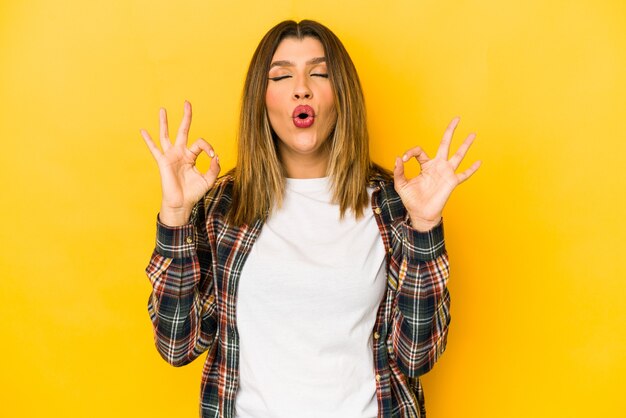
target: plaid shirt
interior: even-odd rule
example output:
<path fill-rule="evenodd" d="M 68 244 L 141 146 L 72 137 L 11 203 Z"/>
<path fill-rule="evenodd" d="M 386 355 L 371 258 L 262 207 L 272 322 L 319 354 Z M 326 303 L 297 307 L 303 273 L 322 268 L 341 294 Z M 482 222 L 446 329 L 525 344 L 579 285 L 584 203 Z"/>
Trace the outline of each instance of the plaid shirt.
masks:
<path fill-rule="evenodd" d="M 195 205 L 189 225 L 168 227 L 158 222 L 156 247 L 146 271 L 153 288 L 148 304 L 157 350 L 166 361 L 175 366 L 185 365 L 208 350 L 202 376 L 200 412 L 202 417 L 233 417 L 238 383 L 239 357 L 239 337 L 236 324 L 236 305 L 238 280 L 247 256 L 262 228 L 262 221 L 236 228 L 228 224 L 224 220 L 232 198 L 232 176 L 226 175 Z M 445 349 L 449 322 L 450 298 L 447 287 L 449 264 L 444 244 L 442 223 L 428 232 L 418 232 L 410 227 L 407 213 L 391 182 L 374 175 L 370 180 L 370 186 L 375 187 L 372 197 L 372 206 L 387 254 L 386 259 L 388 284 L 378 310 L 373 333 L 373 350 L 379 418 L 404 417 L 425 417 L 424 398 L 419 376 L 430 370 Z"/>

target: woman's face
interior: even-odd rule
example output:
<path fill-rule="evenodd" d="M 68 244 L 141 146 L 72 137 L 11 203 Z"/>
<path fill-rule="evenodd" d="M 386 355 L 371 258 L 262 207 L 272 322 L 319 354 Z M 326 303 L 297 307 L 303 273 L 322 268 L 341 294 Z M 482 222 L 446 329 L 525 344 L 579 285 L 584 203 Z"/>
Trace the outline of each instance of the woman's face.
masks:
<path fill-rule="evenodd" d="M 285 38 L 279 45 L 272 59 L 266 95 L 266 106 L 271 126 L 279 138 L 278 150 L 289 177 L 320 177 L 325 175 L 328 158 L 328 147 L 323 146 L 334 126 L 337 118 L 331 82 L 328 78 L 327 65 L 323 46 L 316 38 L 306 37 L 301 40 L 294 38 Z"/>

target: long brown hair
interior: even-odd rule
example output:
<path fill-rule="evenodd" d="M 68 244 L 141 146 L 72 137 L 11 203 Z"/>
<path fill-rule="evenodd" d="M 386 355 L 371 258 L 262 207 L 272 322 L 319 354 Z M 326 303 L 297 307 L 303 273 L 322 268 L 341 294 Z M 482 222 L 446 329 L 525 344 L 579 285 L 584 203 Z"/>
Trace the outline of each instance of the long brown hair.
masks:
<path fill-rule="evenodd" d="M 336 124 L 327 142 L 330 148 L 327 174 L 331 180 L 334 201 L 339 204 L 342 218 L 350 209 L 357 218 L 362 215 L 368 199 L 366 187 L 370 172 L 378 169 L 370 161 L 364 97 L 356 69 L 343 45 L 334 33 L 320 23 L 309 20 L 297 21 L 283 21 L 268 31 L 259 44 L 250 62 L 244 86 L 239 127 L 237 164 L 234 173 L 233 201 L 228 214 L 228 221 L 234 225 L 251 224 L 257 219 L 266 220 L 274 204 L 281 206 L 284 194 L 285 174 L 276 147 L 276 137 L 270 125 L 265 104 L 265 96 L 268 80 L 268 73 L 273 55 L 283 39 L 312 37 L 320 41 L 325 51 L 328 72 L 334 95 L 334 103 L 337 114 Z"/>

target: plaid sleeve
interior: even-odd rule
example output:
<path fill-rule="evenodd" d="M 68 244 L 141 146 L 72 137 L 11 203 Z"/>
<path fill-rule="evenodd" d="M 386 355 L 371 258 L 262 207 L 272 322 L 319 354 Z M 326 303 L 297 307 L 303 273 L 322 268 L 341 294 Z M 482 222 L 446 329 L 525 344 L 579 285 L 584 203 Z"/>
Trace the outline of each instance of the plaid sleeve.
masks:
<path fill-rule="evenodd" d="M 156 245 L 146 272 L 152 286 L 152 290 L 148 302 L 148 309 L 153 326 L 155 343 L 158 351 L 167 362 L 176 366 L 181 366 L 191 362 L 210 347 L 215 337 L 217 327 L 216 308 L 211 270 L 211 256 L 207 237 L 203 204 L 202 200 L 194 207 L 190 223 L 179 227 L 169 227 L 157 221 L 157 238 Z"/>
<path fill-rule="evenodd" d="M 400 226 L 402 243 L 398 288 L 393 319 L 393 346 L 397 363 L 403 373 L 409 377 L 417 377 L 429 371 L 445 349 L 450 318 L 450 298 L 447 286 L 449 271 L 449 265 L 444 243 L 442 222 L 428 232 L 420 232 L 412 228 L 404 221 Z"/>
<path fill-rule="evenodd" d="M 155 251 L 166 258 L 188 258 L 192 257 L 196 250 L 196 244 L 197 240 L 195 228 L 192 223 L 176 227 L 170 227 L 161 223 L 157 215 L 157 234 Z"/>

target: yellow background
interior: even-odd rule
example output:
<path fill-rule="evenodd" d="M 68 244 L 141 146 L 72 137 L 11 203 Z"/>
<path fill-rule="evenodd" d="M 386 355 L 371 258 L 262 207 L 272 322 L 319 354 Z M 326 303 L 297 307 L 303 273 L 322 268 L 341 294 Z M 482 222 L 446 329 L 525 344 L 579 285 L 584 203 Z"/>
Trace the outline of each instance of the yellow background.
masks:
<path fill-rule="evenodd" d="M 152 250 L 160 192 L 158 171 L 138 132 L 141 127 L 158 136 L 158 107 L 167 107 L 174 130 L 179 123 L 185 98 L 195 107 L 191 138 L 206 137 L 218 150 L 224 170 L 233 166 L 239 101 L 245 69 L 261 36 L 279 20 L 313 18 L 329 26 L 343 40 L 359 70 L 366 93 L 374 159 L 389 168 L 404 149 L 420 144 L 433 154 L 447 124 L 456 114 L 462 117 L 453 144 L 454 149 L 472 131 L 479 135 L 461 169 L 480 158 L 484 164 L 472 179 L 455 191 L 444 213 L 451 264 L 452 322 L 447 352 L 424 380 L 429 417 L 619 417 L 626 411 L 626 312 L 624 196 L 626 156 L 626 4 L 623 0 L 431 1 L 186 1 L 122 0 L 101 2 L 4 0 L 0 5 L 0 160 L 2 225 L 0 232 L 1 415 L 9 417 L 197 417 L 201 360 L 179 370 L 164 363 L 155 350 L 146 306 L 150 285 L 143 272 Z"/>

